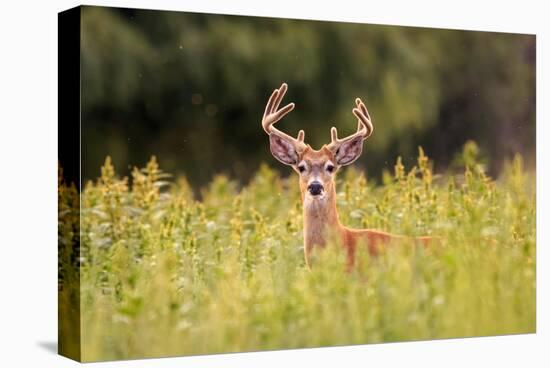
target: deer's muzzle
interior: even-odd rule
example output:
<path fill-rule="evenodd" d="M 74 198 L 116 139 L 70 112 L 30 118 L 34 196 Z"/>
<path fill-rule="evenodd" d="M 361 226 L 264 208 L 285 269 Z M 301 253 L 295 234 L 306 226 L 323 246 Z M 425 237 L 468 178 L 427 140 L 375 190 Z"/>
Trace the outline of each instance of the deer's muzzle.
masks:
<path fill-rule="evenodd" d="M 317 181 L 313 181 L 307 188 L 310 194 L 314 196 L 320 195 L 324 189 L 322 184 L 321 183 Z"/>

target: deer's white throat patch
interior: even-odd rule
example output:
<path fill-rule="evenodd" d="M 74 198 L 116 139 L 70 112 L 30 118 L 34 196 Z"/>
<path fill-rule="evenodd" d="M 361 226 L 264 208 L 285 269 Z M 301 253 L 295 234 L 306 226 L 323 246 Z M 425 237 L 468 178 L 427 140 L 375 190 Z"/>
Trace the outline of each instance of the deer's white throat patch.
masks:
<path fill-rule="evenodd" d="M 316 196 L 309 194 L 311 193 L 306 193 L 304 200 L 304 205 L 307 211 L 319 212 L 325 210 L 328 204 L 328 198 L 327 194 L 324 190 L 320 195 L 316 195 Z"/>

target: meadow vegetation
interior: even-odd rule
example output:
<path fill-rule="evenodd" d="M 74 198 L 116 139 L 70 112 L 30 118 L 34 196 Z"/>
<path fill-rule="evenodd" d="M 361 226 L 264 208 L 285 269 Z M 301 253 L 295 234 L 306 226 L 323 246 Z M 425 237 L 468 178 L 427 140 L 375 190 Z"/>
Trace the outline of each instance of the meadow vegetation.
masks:
<path fill-rule="evenodd" d="M 488 178 L 478 160 L 475 143 L 468 143 L 458 160 L 461 170 L 438 175 L 421 149 L 415 167 L 405 169 L 398 158 L 393 173 L 386 172 L 378 183 L 353 167 L 341 171 L 337 184 L 339 214 L 344 225 L 377 228 L 400 234 L 440 236 L 442 242 L 427 248 L 406 243 L 394 244 L 376 258 L 363 251 L 353 272 L 345 272 L 344 253 L 333 243 L 322 252 L 310 272 L 305 265 L 302 244 L 302 213 L 296 177 L 282 178 L 265 164 L 244 187 L 224 176 L 217 176 L 199 193 L 194 193 L 184 177 L 175 178 L 161 171 L 154 156 L 143 169 L 134 169 L 130 178 L 118 177 L 108 157 L 97 180 L 87 183 L 81 192 L 80 210 L 77 189 L 59 180 L 60 327 L 60 350 L 78 342 L 73 324 L 79 320 L 82 360 L 87 361 L 371 343 L 534 332 L 536 319 L 535 196 L 534 174 L 525 169 L 519 156 L 508 163 L 498 179 Z"/>

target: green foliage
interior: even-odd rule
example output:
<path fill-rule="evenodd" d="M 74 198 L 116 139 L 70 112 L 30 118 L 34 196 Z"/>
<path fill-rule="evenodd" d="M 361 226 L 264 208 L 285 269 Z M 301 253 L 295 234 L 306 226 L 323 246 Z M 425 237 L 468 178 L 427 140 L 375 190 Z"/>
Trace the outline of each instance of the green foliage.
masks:
<path fill-rule="evenodd" d="M 58 335 L 59 339 L 58 350 L 63 355 L 77 360 L 81 357 L 80 342 L 81 331 L 80 326 L 80 275 L 79 270 L 81 259 L 80 234 L 79 194 L 74 183 L 66 183 L 63 178 L 63 169 L 59 166 L 58 171 L 58 305 Z"/>
<path fill-rule="evenodd" d="M 427 155 L 420 148 L 416 166 L 406 170 L 398 158 L 394 175 L 386 173 L 383 185 L 376 185 L 352 167 L 342 174 L 338 183 L 338 206 L 342 222 L 349 226 L 378 228 L 400 234 L 437 235 L 441 240 L 426 248 L 413 246 L 405 241 L 393 245 L 375 259 L 360 249 L 357 266 L 351 273 L 345 272 L 343 253 L 337 244 L 329 245 L 320 255 L 311 272 L 306 269 L 303 256 L 301 206 L 296 178 L 283 179 L 264 165 L 243 188 L 224 176 L 218 176 L 201 192 L 201 200 L 195 199 L 185 179 L 178 179 L 168 184 L 154 157 L 143 170 L 134 169 L 130 187 L 127 179 L 117 177 L 108 158 L 97 181 L 88 184 L 82 194 L 81 241 L 81 300 L 82 352 L 84 361 L 289 348 L 533 332 L 535 328 L 535 209 L 534 176 L 526 171 L 519 156 L 509 163 L 498 181 L 491 180 L 474 159 L 471 144 L 464 149 L 465 164 L 463 175 L 433 175 Z M 66 202 L 72 193 L 62 183 L 59 193 Z M 61 239 L 68 239 L 71 227 L 61 226 Z"/>

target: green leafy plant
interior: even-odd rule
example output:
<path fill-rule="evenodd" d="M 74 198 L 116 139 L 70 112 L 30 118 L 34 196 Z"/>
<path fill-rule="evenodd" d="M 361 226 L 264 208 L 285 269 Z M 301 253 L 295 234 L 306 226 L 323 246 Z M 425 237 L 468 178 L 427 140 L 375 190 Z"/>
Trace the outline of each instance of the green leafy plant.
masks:
<path fill-rule="evenodd" d="M 305 266 L 302 244 L 302 218 L 299 195 L 294 178 L 281 178 L 264 164 L 247 185 L 241 187 L 224 176 L 217 176 L 196 198 L 184 177 L 173 180 L 160 170 L 154 157 L 144 169 L 132 171 L 132 180 L 118 177 L 108 157 L 98 180 L 87 184 L 81 194 L 80 222 L 76 224 L 77 190 L 60 180 L 60 287 L 64 294 L 60 302 L 70 306 L 66 282 L 80 304 L 82 357 L 85 361 L 352 344 L 534 332 L 536 319 L 535 198 L 533 173 L 526 172 L 519 156 L 508 164 L 499 180 L 489 179 L 478 162 L 471 142 L 463 150 L 463 173 L 434 175 L 430 160 L 420 148 L 416 167 L 406 169 L 398 158 L 394 175 L 385 172 L 382 184 L 377 184 L 358 171 L 349 168 L 338 184 L 338 204 L 343 223 L 356 227 L 368 226 L 403 234 L 418 235 L 433 234 L 442 238 L 438 244 L 425 248 L 406 243 L 393 245 L 376 258 L 360 252 L 355 270 L 345 273 L 343 253 L 334 243 L 321 252 L 311 273 Z M 77 261 L 80 272 L 77 278 L 67 265 Z M 70 323 L 67 315 L 60 316 L 60 323 Z"/>

